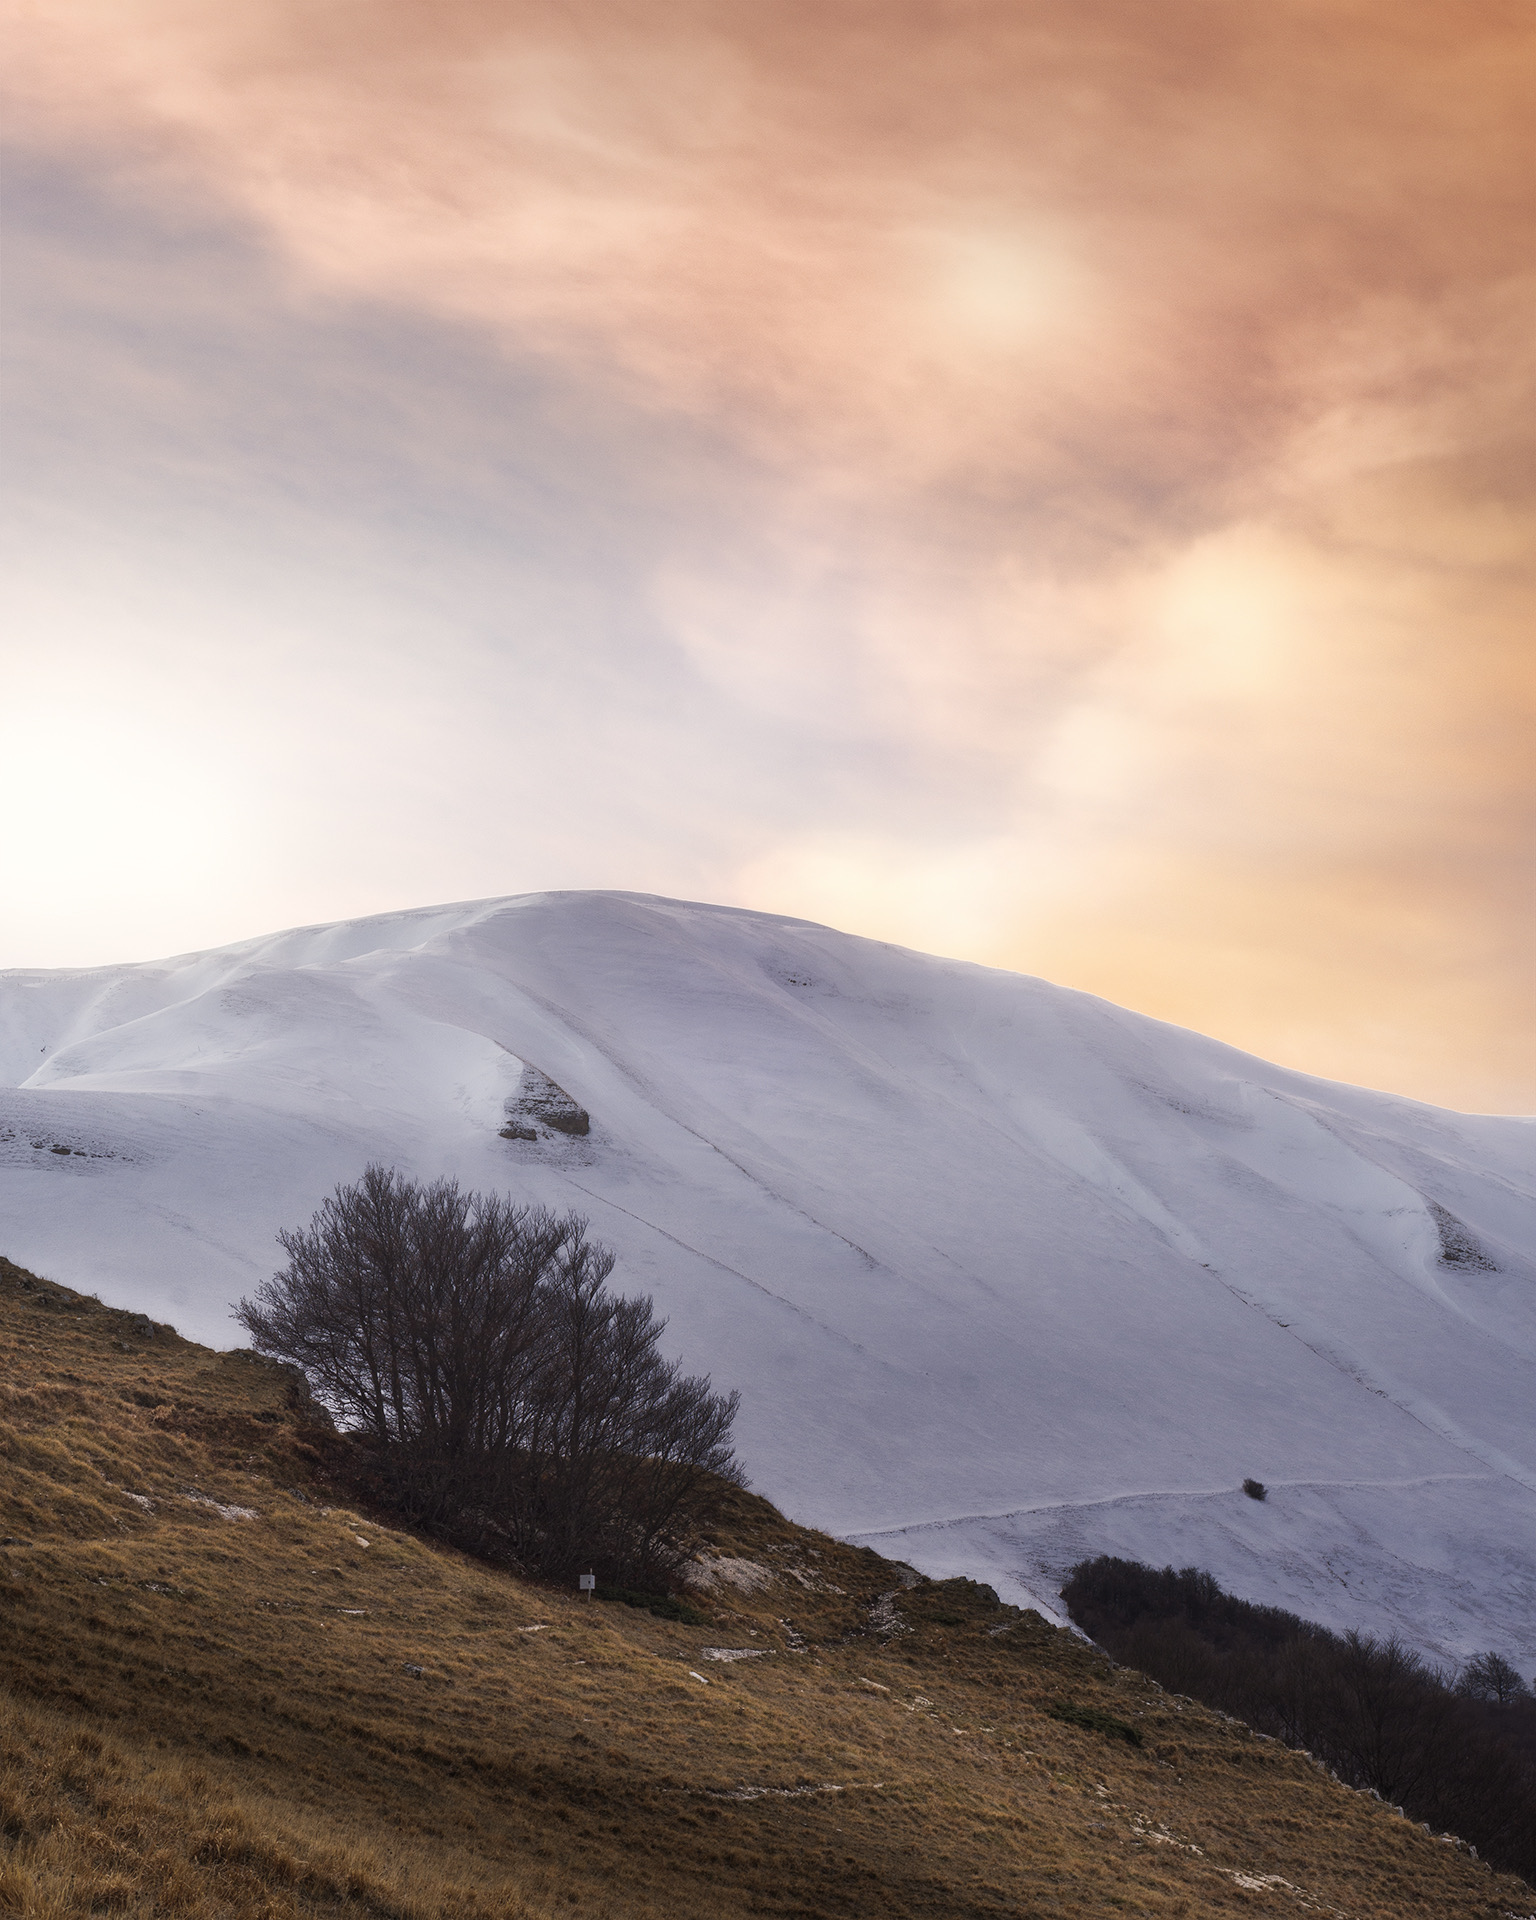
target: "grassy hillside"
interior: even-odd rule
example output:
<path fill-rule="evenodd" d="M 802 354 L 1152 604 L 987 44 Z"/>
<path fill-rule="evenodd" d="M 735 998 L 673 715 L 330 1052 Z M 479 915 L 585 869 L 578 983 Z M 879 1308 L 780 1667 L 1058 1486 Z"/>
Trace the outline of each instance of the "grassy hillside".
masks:
<path fill-rule="evenodd" d="M 1326 1914 L 1358 1920 L 1529 1913 L 1533 1896 L 1292 1753 L 1154 1685 L 965 1581 L 937 1584 L 788 1522 L 753 1495 L 733 1494 L 701 1556 L 700 1626 L 536 1587 L 412 1537 L 340 1499 L 336 1440 L 313 1423 L 289 1373 L 241 1354 L 216 1354 L 0 1262 L 0 1908 L 26 1914 L 512 1916 L 922 1916 Z"/>

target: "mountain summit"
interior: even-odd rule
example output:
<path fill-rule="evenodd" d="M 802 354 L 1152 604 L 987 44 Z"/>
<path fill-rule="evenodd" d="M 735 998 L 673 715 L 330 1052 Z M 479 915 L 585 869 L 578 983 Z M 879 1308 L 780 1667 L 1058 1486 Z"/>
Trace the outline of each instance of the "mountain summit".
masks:
<path fill-rule="evenodd" d="M 743 1393 L 740 1449 L 757 1488 L 797 1517 L 943 1576 L 966 1572 L 1057 1616 L 1064 1569 L 1091 1552 L 1209 1567 L 1227 1588 L 1334 1626 L 1392 1630 L 1444 1659 L 1493 1648 L 1530 1666 L 1536 1572 L 1536 1120 L 1465 1116 L 1280 1069 L 1213 1041 L 1032 978 L 910 952 L 795 919 L 623 893 L 562 893 L 424 909 L 293 931 L 158 963 L 0 975 L 0 1251 L 207 1339 L 230 1340 L 229 1306 L 276 1264 L 275 1236 L 371 1159 L 582 1211 L 620 1256 L 619 1285 L 653 1293 L 688 1367 Z"/>

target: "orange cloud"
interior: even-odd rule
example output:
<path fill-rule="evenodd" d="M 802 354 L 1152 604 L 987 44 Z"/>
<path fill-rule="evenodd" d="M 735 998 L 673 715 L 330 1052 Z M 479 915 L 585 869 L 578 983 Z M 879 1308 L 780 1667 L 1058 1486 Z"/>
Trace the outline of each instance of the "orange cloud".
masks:
<path fill-rule="evenodd" d="M 33 138 L 129 149 L 156 192 L 189 178 L 243 210 L 280 252 L 300 298 L 382 298 L 466 322 L 645 408 L 714 420 L 777 471 L 786 585 L 766 604 L 730 580 L 659 566 L 656 599 L 701 674 L 770 709 L 852 703 L 916 755 L 989 767 L 997 817 L 938 830 L 926 855 L 876 823 L 757 847 L 733 879 L 744 895 L 1059 974 L 1311 1066 L 1470 1102 L 1536 1104 L 1536 1064 L 1507 1040 L 1530 1029 L 1533 445 L 1536 22 L 1523 4 L 1293 0 L 1259 10 L 1203 1 L 782 7 L 678 3 L 301 5 L 298 0 L 35 0 L 17 9 L 12 72 Z"/>
<path fill-rule="evenodd" d="M 881 455 L 905 481 L 952 470 L 1083 479 L 1144 519 L 1203 480 L 1240 476 L 1321 402 L 1422 401 L 1446 355 L 1465 363 L 1466 305 L 1519 277 L 1514 220 L 1529 201 L 1531 26 L 1516 7 L 1288 5 L 1239 15 L 1215 3 L 1136 7 L 787 8 L 378 4 L 317 10 L 289 0 L 216 11 L 178 0 L 37 0 L 22 9 L 17 64 L 35 112 L 77 130 L 126 127 L 216 181 L 269 228 L 317 285 L 370 290 L 469 316 L 561 355 L 589 354 L 674 403 L 717 409 L 795 453 Z M 1121 450 L 1106 473 L 1106 432 Z"/>

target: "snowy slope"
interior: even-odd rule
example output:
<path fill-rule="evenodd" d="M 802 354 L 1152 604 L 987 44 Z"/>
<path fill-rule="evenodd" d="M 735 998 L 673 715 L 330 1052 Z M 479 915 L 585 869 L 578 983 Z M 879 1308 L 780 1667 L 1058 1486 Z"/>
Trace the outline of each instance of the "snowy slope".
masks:
<path fill-rule="evenodd" d="M 228 1305 L 274 1267 L 273 1238 L 372 1157 L 581 1209 L 621 1255 L 621 1282 L 655 1293 L 687 1364 L 744 1393 L 740 1438 L 755 1485 L 800 1517 L 937 1571 L 967 1571 L 1051 1609 L 1064 1567 L 1091 1550 L 1207 1565 L 1236 1590 L 1335 1624 L 1397 1629 L 1444 1658 L 1493 1645 L 1531 1670 L 1536 1633 L 1536 1121 L 1463 1116 L 1277 1069 L 1214 1042 L 1030 978 L 932 958 L 789 919 L 624 894 L 556 894 L 438 908 L 300 930 L 163 963 L 0 976 L 0 1248 L 25 1264 L 228 1345 Z M 498 1137 L 531 1066 L 591 1113 L 587 1136 Z M 1245 1474 L 1271 1485 L 1263 1505 L 1237 1491 Z"/>

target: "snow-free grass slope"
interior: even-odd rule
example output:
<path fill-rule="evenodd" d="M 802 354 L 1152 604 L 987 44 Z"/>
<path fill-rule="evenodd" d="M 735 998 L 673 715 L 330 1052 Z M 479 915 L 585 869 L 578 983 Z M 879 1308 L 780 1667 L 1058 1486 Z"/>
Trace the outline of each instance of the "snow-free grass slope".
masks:
<path fill-rule="evenodd" d="M 700 1549 L 685 1622 L 529 1584 L 353 1503 L 351 1449 L 316 1426 L 282 1370 L 186 1342 L 0 1264 L 0 1911 L 36 1918 L 116 1913 L 130 1920 L 545 1920 L 579 1911 L 584 1920 L 1009 1920 L 1133 1913 L 1154 1920 L 1309 1912 L 1372 1920 L 1506 1920 L 1529 1909 L 1529 1892 L 1296 1754 L 1152 1683 L 969 1582 L 921 1583 L 906 1569 L 792 1524 L 755 1496 L 723 1488 Z"/>
<path fill-rule="evenodd" d="M 911 953 L 796 920 L 622 894 L 559 894 L 440 908 L 291 932 L 165 963 L 0 978 L 0 1240 L 13 1257 L 210 1338 L 228 1339 L 228 1304 L 272 1270 L 274 1236 L 371 1157 L 581 1210 L 621 1255 L 621 1283 L 654 1292 L 687 1363 L 742 1391 L 741 1446 L 756 1485 L 799 1518 L 1048 1606 L 1065 1565 L 1090 1550 L 1206 1564 L 1232 1589 L 1337 1625 L 1396 1629 L 1445 1658 L 1494 1645 L 1527 1670 L 1536 1656 L 1536 1122 L 1459 1115 L 1278 1069 L 1219 1044 L 1034 979 Z M 526 1064 L 549 1076 L 592 1116 L 587 1137 L 500 1138 Z M 1262 1506 L 1237 1490 L 1248 1474 L 1272 1489 Z"/>

